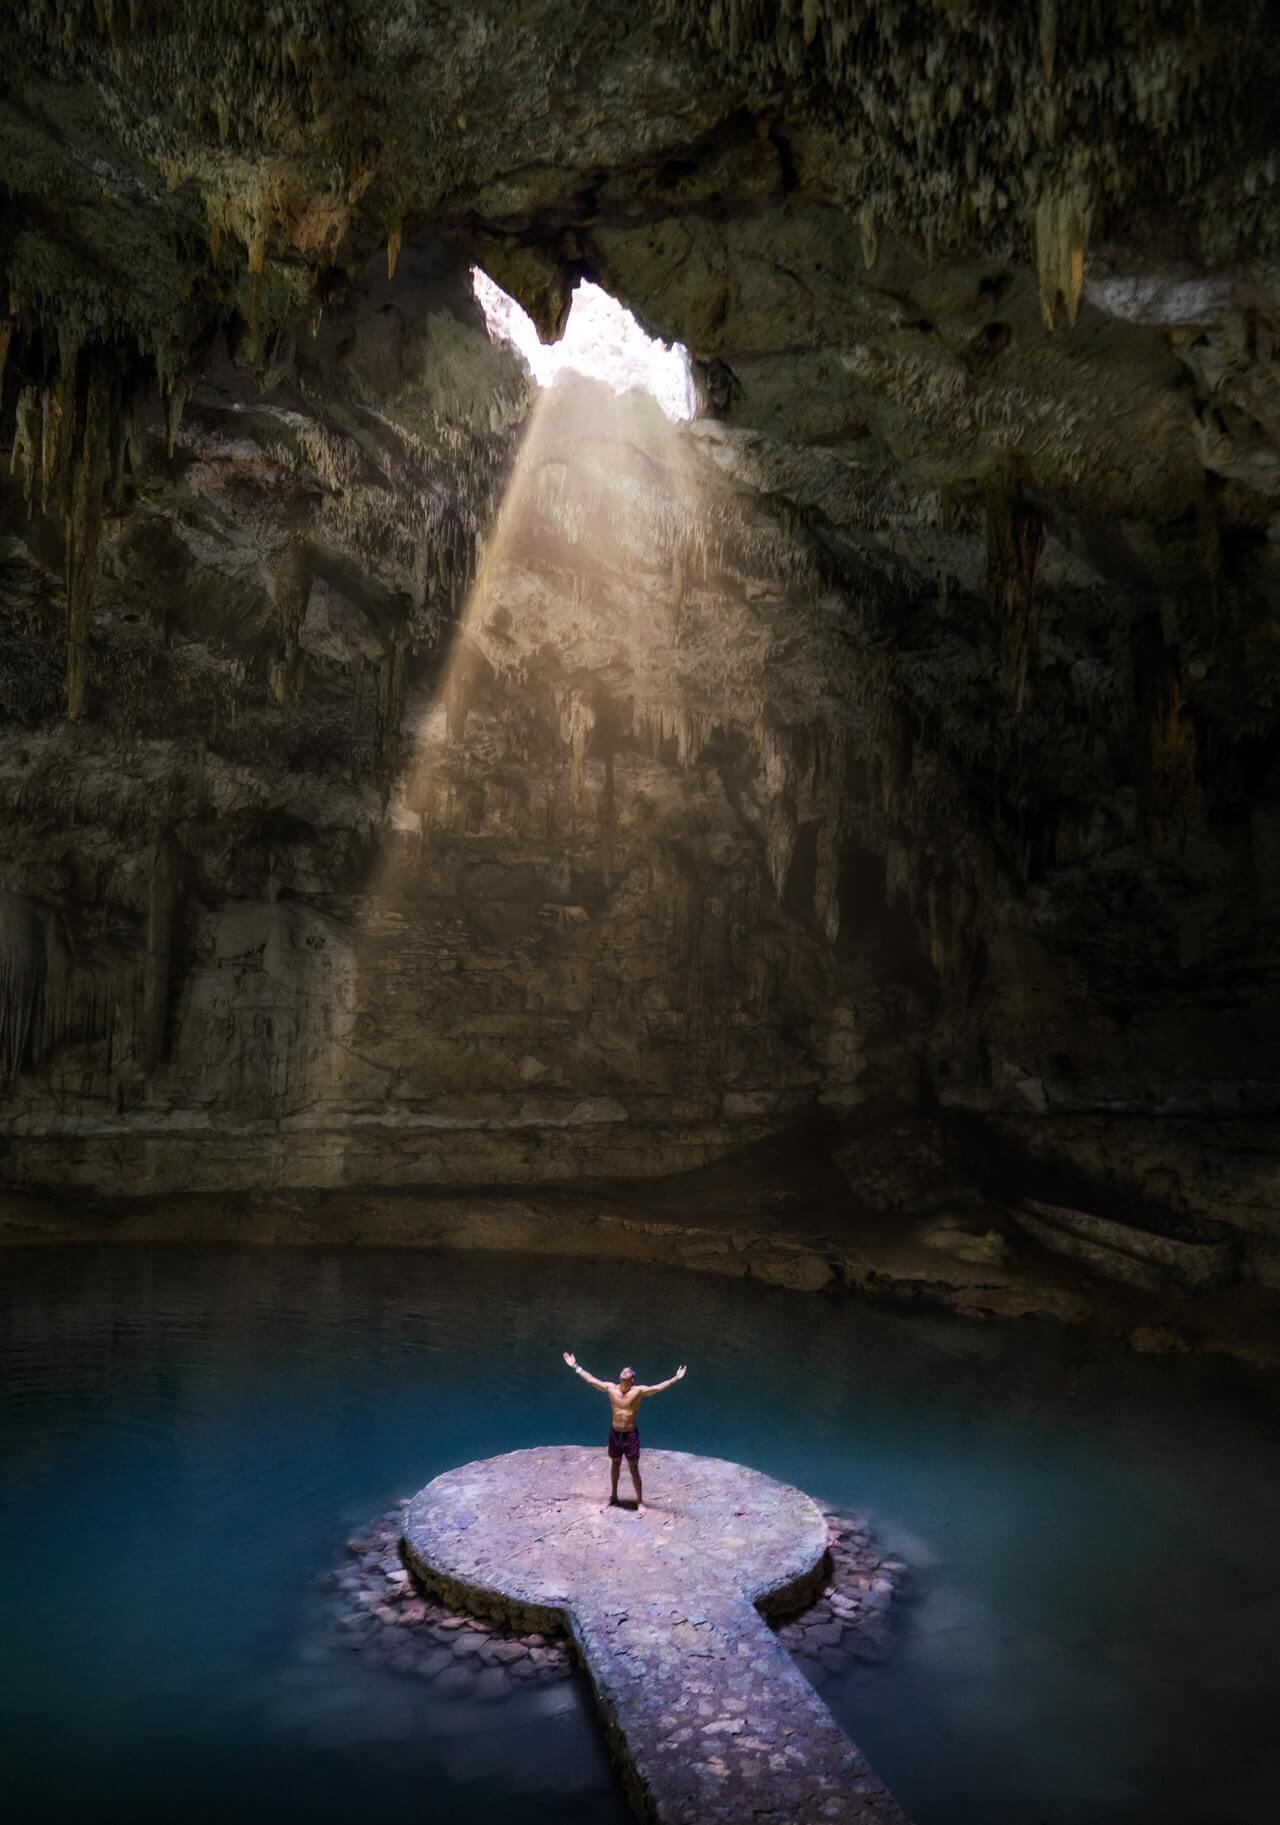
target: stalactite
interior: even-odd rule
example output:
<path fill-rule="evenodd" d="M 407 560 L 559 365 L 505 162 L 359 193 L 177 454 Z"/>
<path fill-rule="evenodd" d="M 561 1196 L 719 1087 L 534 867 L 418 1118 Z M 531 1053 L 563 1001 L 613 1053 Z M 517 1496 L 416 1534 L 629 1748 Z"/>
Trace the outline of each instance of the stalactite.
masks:
<path fill-rule="evenodd" d="M 1072 184 L 1045 194 L 1037 204 L 1034 220 L 1035 255 L 1042 310 L 1046 327 L 1053 330 L 1060 313 L 1069 327 L 1075 323 L 1084 282 L 1084 257 L 1088 242 L 1092 210 L 1089 197 L 1080 185 Z"/>
<path fill-rule="evenodd" d="M 680 644 L 687 585 L 687 555 L 682 543 L 678 540 L 673 544 L 671 566 L 672 625 L 672 644 Z"/>
<path fill-rule="evenodd" d="M 313 581 L 312 557 L 304 540 L 291 537 L 278 552 L 273 570 L 272 590 L 278 630 L 282 643 L 289 648 L 296 647 L 305 618 Z"/>
<path fill-rule="evenodd" d="M 40 424 L 41 412 L 39 391 L 33 384 L 20 390 L 15 413 L 15 432 L 9 472 L 14 476 L 21 462 L 23 477 L 23 497 L 29 516 L 33 509 L 35 483 L 40 461 Z"/>
<path fill-rule="evenodd" d="M 47 513 L 50 479 L 56 467 L 57 439 L 57 420 L 51 396 L 51 389 L 47 384 L 40 392 L 40 453 L 39 468 L 41 513 Z"/>
<path fill-rule="evenodd" d="M 52 908 L 39 907 L 45 941 L 45 963 L 39 1006 L 39 1016 L 32 1040 L 33 1063 L 84 1025 L 96 1025 L 95 1015 L 100 1013 L 93 990 L 92 977 L 86 981 L 83 971 L 77 977 L 74 954 L 62 920 Z"/>
<path fill-rule="evenodd" d="M 1042 517 L 1022 496 L 1015 481 L 1005 473 L 992 479 L 987 488 L 987 583 L 989 600 L 998 617 L 1002 633 L 1006 685 L 1016 709 L 1021 710 L 1025 699 L 1030 657 L 1035 635 L 1035 582 L 1044 536 Z"/>
<path fill-rule="evenodd" d="M 892 904 L 909 894 L 912 874 L 910 852 L 904 842 L 895 837 L 887 841 L 885 853 L 885 890 L 887 903 Z"/>
<path fill-rule="evenodd" d="M 914 747 L 910 722 L 906 714 L 894 703 L 882 705 L 875 741 L 879 773 L 879 792 L 881 808 L 886 815 L 896 819 L 902 813 L 906 790 L 910 782 Z"/>
<path fill-rule="evenodd" d="M 1179 843 L 1189 826 L 1198 821 L 1202 808 L 1202 796 L 1197 777 L 1197 743 L 1195 726 L 1185 707 L 1179 670 L 1158 616 L 1136 624 L 1131 636 L 1137 744 L 1135 764 L 1139 800 L 1149 833 L 1159 843 Z"/>
<path fill-rule="evenodd" d="M 875 211 L 868 205 L 864 205 L 859 212 L 858 221 L 861 245 L 866 269 L 870 270 L 874 268 L 878 256 L 879 234 Z"/>
<path fill-rule="evenodd" d="M 273 693 L 282 707 L 292 703 L 301 692 L 306 658 L 299 645 L 311 590 L 313 575 L 311 555 L 304 541 L 296 537 L 288 540 L 277 553 L 272 572 L 272 593 L 280 644 L 271 666 L 270 677 Z"/>
<path fill-rule="evenodd" d="M 1057 0 L 1039 0 L 1039 37 L 1043 74 L 1046 82 L 1051 82 L 1053 75 L 1057 35 Z"/>
<path fill-rule="evenodd" d="M 110 492 L 113 505 L 117 510 L 124 505 L 125 465 L 135 466 L 137 438 L 132 398 L 122 394 L 114 418 L 114 434 L 112 451 Z"/>
<path fill-rule="evenodd" d="M 952 880 L 950 899 L 951 927 L 953 934 L 953 962 L 958 973 L 970 975 L 980 934 L 975 928 L 978 909 L 978 899 L 972 883 L 956 875 Z"/>
<path fill-rule="evenodd" d="M 387 244 L 387 274 L 388 280 L 394 280 L 399 252 L 402 244 L 402 223 L 398 222 L 388 231 Z"/>
<path fill-rule="evenodd" d="M 943 483 L 939 491 L 939 529 L 946 534 L 954 530 L 956 492 L 954 484 Z M 948 619 L 950 615 L 951 572 L 943 568 L 938 579 L 937 612 L 940 618 Z"/>
<path fill-rule="evenodd" d="M 1051 145 L 1057 140 L 1060 112 L 1058 96 L 1053 90 L 1046 88 L 1044 95 L 1041 117 L 1043 138 L 1047 144 Z"/>
<path fill-rule="evenodd" d="M 408 682 L 408 634 L 405 628 L 396 631 L 389 656 L 381 663 L 379 717 L 376 767 L 378 778 L 387 786 L 394 778 L 400 762 L 401 734 Z"/>
<path fill-rule="evenodd" d="M 248 270 L 249 280 L 246 319 L 250 329 L 256 329 L 260 318 L 263 290 L 266 247 L 266 230 L 260 226 L 252 235 L 248 245 Z"/>
<path fill-rule="evenodd" d="M 86 707 L 88 638 L 97 583 L 99 543 L 110 458 L 110 409 L 112 381 L 105 357 L 98 356 L 91 365 L 86 397 L 83 438 L 75 474 L 67 544 L 67 660 L 66 683 L 67 715 L 70 720 L 80 720 Z"/>
<path fill-rule="evenodd" d="M 306 655 L 299 647 L 288 650 L 280 649 L 271 659 L 269 669 L 269 684 L 276 702 L 283 708 L 295 702 L 301 695 L 304 687 L 306 671 Z"/>
<path fill-rule="evenodd" d="M 1221 572 L 1222 557 L 1221 548 L 1221 524 L 1218 501 L 1215 495 L 1206 492 L 1198 502 L 1196 509 L 1196 540 L 1201 568 L 1215 595 Z"/>
<path fill-rule="evenodd" d="M 0 1082 L 39 1063 L 49 1052 L 70 1041 L 105 1040 L 110 1048 L 119 1006 L 134 1007 L 143 972 L 135 956 L 77 959 L 60 913 L 25 894 L 0 890 Z"/>
<path fill-rule="evenodd" d="M 616 812 L 615 749 L 612 729 L 606 731 L 604 749 L 604 783 L 601 807 L 601 819 L 603 836 L 602 849 L 602 872 L 606 890 L 612 889 L 614 870 L 614 856 L 617 838 Z"/>
<path fill-rule="evenodd" d="M 365 682 L 371 671 L 369 661 L 361 656 L 351 669 L 350 725 L 351 739 L 349 752 L 351 777 L 353 782 L 358 779 L 361 765 L 361 743 L 366 717 L 365 707 L 368 694 Z"/>
<path fill-rule="evenodd" d="M 940 974 L 946 974 L 951 960 L 952 938 L 950 919 L 950 899 L 942 882 L 936 876 L 929 879 L 925 898 L 929 956 L 933 968 Z"/>
<path fill-rule="evenodd" d="M 150 876 L 143 995 L 142 1036 L 143 1063 L 149 1075 L 164 1057 L 173 948 L 181 901 L 182 854 L 171 834 L 166 830 L 155 843 Z"/>
<path fill-rule="evenodd" d="M 75 381 L 79 348 L 73 340 L 64 337 L 61 342 L 58 377 L 45 389 L 42 406 L 41 491 L 41 511 L 62 514 L 66 513 L 75 422 Z"/>
<path fill-rule="evenodd" d="M 121 1005 L 135 1006 L 142 972 L 135 961 L 118 960 L 106 967 L 74 964 L 68 952 L 64 963 L 52 965 L 47 974 L 35 1055 L 41 1057 L 68 1042 L 92 1040 L 105 1041 L 110 1056 L 118 1014 Z"/>
<path fill-rule="evenodd" d="M 174 456 L 184 410 L 192 390 L 190 382 L 185 377 L 175 377 L 169 384 L 165 398 L 165 409 L 167 453 L 170 458 Z"/>
<path fill-rule="evenodd" d="M 3 384 L 8 354 L 12 338 L 12 324 L 7 320 L 0 320 L 0 406 L 3 402 Z"/>
<path fill-rule="evenodd" d="M 587 747 L 594 720 L 592 708 L 575 692 L 569 692 L 559 706 L 560 739 L 568 744 L 570 752 L 570 799 L 576 805 L 580 805 L 585 798 Z"/>
<path fill-rule="evenodd" d="M 835 945 L 839 937 L 841 917 L 838 887 L 839 880 L 840 829 L 837 817 L 829 814 L 820 821 L 817 838 L 814 902 L 815 913 L 829 944 Z M 840 794 L 838 788 L 832 795 L 838 805 Z"/>
<path fill-rule="evenodd" d="M 0 890 L 0 1083 L 7 1083 L 23 1069 L 36 1031 L 46 967 L 46 942 L 41 910 L 23 895 Z"/>

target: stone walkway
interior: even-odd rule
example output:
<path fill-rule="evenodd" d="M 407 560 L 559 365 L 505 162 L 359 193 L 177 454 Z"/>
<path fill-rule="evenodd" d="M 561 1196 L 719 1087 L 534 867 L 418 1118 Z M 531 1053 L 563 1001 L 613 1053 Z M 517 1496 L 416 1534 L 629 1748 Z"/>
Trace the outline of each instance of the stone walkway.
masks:
<path fill-rule="evenodd" d="M 770 1630 L 761 1615 L 802 1608 L 827 1581 L 828 1532 L 823 1512 L 807 1496 L 745 1467 L 685 1453 L 650 1451 L 643 1458 L 649 1513 L 601 1506 L 604 1454 L 584 1446 L 539 1447 L 463 1466 L 436 1479 L 411 1501 L 404 1522 L 405 1557 L 421 1579 L 449 1602 L 526 1628 L 551 1630 L 566 1624 L 584 1660 L 639 1811 L 663 1825 L 717 1825 L 750 1817 L 774 1825 L 906 1825 L 901 1811 Z"/>

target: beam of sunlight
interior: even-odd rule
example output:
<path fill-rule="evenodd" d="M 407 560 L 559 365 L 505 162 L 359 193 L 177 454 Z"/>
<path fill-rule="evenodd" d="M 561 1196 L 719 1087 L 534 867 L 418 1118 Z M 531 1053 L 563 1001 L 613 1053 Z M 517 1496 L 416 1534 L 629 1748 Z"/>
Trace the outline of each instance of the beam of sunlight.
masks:
<path fill-rule="evenodd" d="M 610 750 L 615 735 L 654 738 L 645 725 L 661 692 L 670 722 L 670 653 L 681 637 L 681 617 L 700 538 L 702 512 L 693 450 L 681 429 L 695 402 L 687 355 L 647 337 L 624 308 L 594 285 L 579 285 L 562 344 L 544 349 L 527 314 L 477 268 L 473 278 L 492 333 L 533 351 L 554 384 L 538 388 L 495 525 L 483 543 L 472 586 L 432 699 L 413 732 L 411 754 L 395 794 L 393 821 L 402 832 L 448 826 L 459 814 L 457 795 L 471 702 L 489 689 L 520 701 L 534 717 L 555 711 L 576 806 L 585 788 L 586 750 L 597 721 L 603 729 L 595 748 Z M 687 736 L 664 726 L 657 739 L 676 735 L 683 750 Z"/>
<path fill-rule="evenodd" d="M 407 721 L 405 762 L 388 807 L 389 825 L 373 883 L 358 968 L 356 1029 L 376 1051 L 400 992 L 399 946 L 417 947 L 432 903 L 448 904 L 465 879 L 477 953 L 474 985 L 464 986 L 449 961 L 438 1007 L 424 1006 L 421 1054 L 405 1067 L 407 1107 L 392 1095 L 365 1118 L 383 1126 L 487 1131 L 487 1145 L 521 1147 L 520 1131 L 549 1133 L 581 1120 L 583 1085 L 514 1081 L 506 1094 L 466 1067 L 473 1024 L 492 1018 L 493 958 L 545 940 L 547 921 L 581 912 L 555 884 L 586 866 L 612 891 L 621 770 L 651 765 L 661 751 L 693 752 L 716 716 L 671 703 L 674 650 L 689 636 L 688 608 L 707 561 L 693 449 L 684 431 L 650 389 L 583 378 L 567 366 L 555 386 L 537 391 L 499 514 L 481 549 L 475 579 L 429 699 L 418 696 Z M 529 906 L 506 895 L 513 839 L 531 882 L 545 856 L 546 885 L 531 885 Z M 467 955 L 456 936 L 442 934 L 442 959 Z M 523 1018 L 529 1049 L 538 1050 L 533 1010 Z M 475 886 L 488 869 L 495 876 L 492 902 Z"/>
<path fill-rule="evenodd" d="M 537 394 L 494 529 L 486 541 L 433 701 L 414 732 L 413 754 L 399 788 L 402 829 L 450 819 L 439 785 L 455 777 L 473 700 L 491 686 L 541 716 L 553 708 L 564 744 L 575 811 L 583 808 L 588 750 L 607 751 L 614 735 L 648 737 L 643 724 L 660 695 L 670 700 L 670 649 L 677 644 L 699 513 L 693 456 L 679 428 L 644 390 L 619 391 L 566 372 L 555 387 Z"/>

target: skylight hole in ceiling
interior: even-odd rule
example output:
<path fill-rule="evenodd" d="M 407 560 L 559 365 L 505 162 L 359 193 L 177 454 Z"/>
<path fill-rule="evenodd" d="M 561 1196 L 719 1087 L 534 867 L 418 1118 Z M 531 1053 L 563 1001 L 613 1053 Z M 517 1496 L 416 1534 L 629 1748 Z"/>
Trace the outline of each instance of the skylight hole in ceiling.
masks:
<path fill-rule="evenodd" d="M 550 387 L 566 369 L 608 383 L 618 394 L 637 388 L 650 392 L 670 420 L 692 419 L 696 409 L 696 394 L 687 350 L 680 344 L 667 345 L 646 335 L 627 308 L 600 287 L 584 280 L 575 289 L 563 338 L 556 344 L 543 344 L 528 313 L 478 267 L 472 268 L 473 287 L 493 340 L 510 343 L 523 356 L 539 386 Z"/>

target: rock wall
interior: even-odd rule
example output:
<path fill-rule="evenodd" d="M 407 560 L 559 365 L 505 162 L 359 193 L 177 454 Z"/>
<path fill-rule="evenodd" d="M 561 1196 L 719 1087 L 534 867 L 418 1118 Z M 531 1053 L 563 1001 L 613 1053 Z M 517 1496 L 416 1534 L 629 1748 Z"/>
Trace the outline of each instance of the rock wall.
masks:
<path fill-rule="evenodd" d="M 805 1113 L 908 1101 L 979 1121 L 992 1158 L 1047 1162 L 1162 1215 L 1222 1218 L 1268 1248 L 1276 1236 L 1277 995 L 1280 990 L 1279 192 L 1271 115 L 1280 44 L 1258 0 L 1214 13 L 1122 0 L 1111 9 L 815 0 L 802 6 L 284 5 L 271 27 L 198 0 L 177 17 L 26 1 L 0 112 L 2 319 L 0 514 L 0 1046 L 7 1179 L 130 1191 L 193 1184 L 399 1183 L 666 1171 Z M 555 336 L 579 279 L 594 278 L 691 353 L 704 415 L 678 433 L 643 406 L 576 387 L 536 403 L 517 359 L 487 338 L 467 280 L 477 260 Z"/>
<path fill-rule="evenodd" d="M 120 1193 L 639 1176 L 690 1166 L 817 1108 L 836 1114 L 905 1082 L 913 997 L 861 955 L 839 907 L 848 712 L 820 680 L 836 658 L 832 634 L 805 607 L 815 568 L 646 397 L 568 381 L 508 439 L 506 492 L 464 557 L 452 623 L 411 652 L 420 608 L 389 633 L 335 582 L 323 505 L 299 524 L 283 482 L 275 511 L 257 479 L 264 431 L 229 442 L 199 391 L 176 442 L 184 489 L 205 517 L 202 564 L 226 577 L 229 545 L 268 546 L 288 516 L 300 602 L 290 610 L 294 651 L 263 643 L 258 670 L 296 682 L 254 710 L 258 754 L 246 753 L 248 715 L 232 716 L 191 745 L 63 724 L 22 734 L 10 781 L 12 918 L 56 934 L 102 993 L 95 1017 L 55 1033 L 29 970 L 9 981 L 4 1173 L 10 1182 Z M 369 694 L 388 691 L 399 641 L 404 653 L 396 731 L 354 748 Z M 188 619 L 188 638 L 167 648 L 207 682 L 220 657 L 208 624 Z M 268 551 L 256 614 L 279 613 L 280 588 Z M 293 436 L 314 445 L 326 428 L 298 414 Z M 118 542 L 134 554 L 149 528 L 125 523 Z M 495 353 L 471 321 L 477 360 Z M 343 371 L 364 357 L 362 323 Z M 350 721 L 342 732 L 332 700 L 342 694 Z M 277 770 L 291 740 L 297 770 Z"/>

